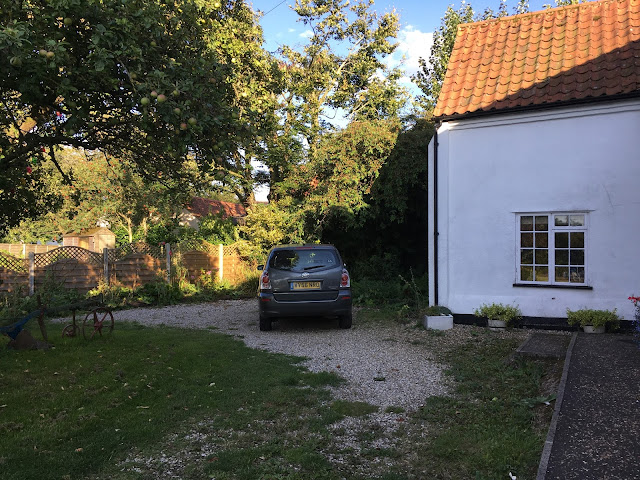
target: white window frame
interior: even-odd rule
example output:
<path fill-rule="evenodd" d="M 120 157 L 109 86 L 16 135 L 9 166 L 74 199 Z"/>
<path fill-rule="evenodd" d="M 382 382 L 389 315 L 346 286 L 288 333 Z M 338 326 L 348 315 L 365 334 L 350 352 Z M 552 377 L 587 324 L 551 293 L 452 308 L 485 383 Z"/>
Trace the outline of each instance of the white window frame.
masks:
<path fill-rule="evenodd" d="M 588 243 L 589 221 L 589 216 L 587 211 L 555 211 L 551 212 L 519 212 L 515 214 L 516 246 L 516 259 L 515 257 L 516 269 L 515 284 L 520 285 L 531 285 L 535 286 L 542 285 L 548 285 L 568 287 L 584 287 L 589 285 L 588 266 L 589 250 Z M 548 281 L 541 281 L 535 280 L 531 281 L 521 280 L 521 238 L 521 217 L 533 216 L 535 229 L 535 216 L 547 216 L 548 220 L 548 242 L 547 246 L 548 254 Z M 562 232 L 584 232 L 584 282 L 580 283 L 571 281 L 570 277 L 568 282 L 555 281 L 555 270 L 557 266 L 564 266 L 556 264 L 555 233 Z M 562 215 L 584 215 L 584 225 L 580 226 L 555 226 L 555 217 Z"/>

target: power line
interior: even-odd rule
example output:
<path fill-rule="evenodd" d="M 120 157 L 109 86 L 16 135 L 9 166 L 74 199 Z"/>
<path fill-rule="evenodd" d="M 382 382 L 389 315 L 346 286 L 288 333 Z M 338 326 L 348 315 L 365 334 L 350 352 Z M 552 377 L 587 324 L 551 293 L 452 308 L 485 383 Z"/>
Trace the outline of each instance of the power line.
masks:
<path fill-rule="evenodd" d="M 267 15 L 284 3 L 288 0 L 282 0 L 282 1 L 265 13 L 264 12 L 263 17 Z"/>

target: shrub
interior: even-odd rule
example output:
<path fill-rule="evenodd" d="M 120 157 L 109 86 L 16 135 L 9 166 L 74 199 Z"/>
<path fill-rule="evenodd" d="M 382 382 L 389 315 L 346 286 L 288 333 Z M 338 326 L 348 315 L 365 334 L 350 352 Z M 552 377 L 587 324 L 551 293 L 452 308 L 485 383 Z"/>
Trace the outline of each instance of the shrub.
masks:
<path fill-rule="evenodd" d="M 569 325 L 574 325 L 600 327 L 609 324 L 613 325 L 616 328 L 619 323 L 619 318 L 617 314 L 617 308 L 612 311 L 608 310 L 582 309 L 574 311 L 567 309 L 567 321 Z"/>
<path fill-rule="evenodd" d="M 493 303 L 482 305 L 474 311 L 474 315 L 481 317 L 485 317 L 490 320 L 499 320 L 503 321 L 508 325 L 515 320 L 519 320 L 522 318 L 522 314 L 518 306 L 506 305 L 499 303 Z"/>

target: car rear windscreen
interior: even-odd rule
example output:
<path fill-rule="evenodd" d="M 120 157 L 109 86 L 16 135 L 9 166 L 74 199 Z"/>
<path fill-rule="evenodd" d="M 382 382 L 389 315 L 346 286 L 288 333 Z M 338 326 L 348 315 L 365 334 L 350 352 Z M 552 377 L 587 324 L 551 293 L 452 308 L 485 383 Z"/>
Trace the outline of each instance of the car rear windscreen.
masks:
<path fill-rule="evenodd" d="M 286 249 L 275 251 L 270 260 L 269 267 L 281 270 L 301 271 L 305 271 L 330 267 L 334 267 L 339 264 L 339 260 L 334 250 L 326 249 L 308 249 L 304 250 L 292 249 Z"/>

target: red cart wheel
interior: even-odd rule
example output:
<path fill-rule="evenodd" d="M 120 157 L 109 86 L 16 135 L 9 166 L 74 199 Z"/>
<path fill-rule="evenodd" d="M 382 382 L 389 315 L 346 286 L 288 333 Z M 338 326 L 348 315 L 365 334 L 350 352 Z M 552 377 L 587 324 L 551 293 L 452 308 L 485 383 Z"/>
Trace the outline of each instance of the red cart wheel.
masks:
<path fill-rule="evenodd" d="M 103 307 L 99 307 L 86 315 L 83 324 L 83 335 L 85 339 L 93 339 L 97 332 L 101 337 L 103 334 L 108 334 L 112 332 L 114 328 L 114 319 L 110 310 Z"/>
<path fill-rule="evenodd" d="M 73 324 L 68 324 L 70 325 L 65 326 L 62 332 L 62 337 L 74 337 L 76 336 L 78 327 L 77 326 Z"/>

